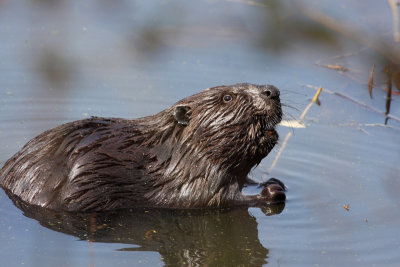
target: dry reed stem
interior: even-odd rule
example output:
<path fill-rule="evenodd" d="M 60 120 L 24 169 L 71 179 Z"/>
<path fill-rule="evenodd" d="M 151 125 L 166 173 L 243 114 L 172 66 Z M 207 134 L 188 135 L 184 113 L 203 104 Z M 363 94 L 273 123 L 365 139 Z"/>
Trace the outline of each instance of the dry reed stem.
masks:
<path fill-rule="evenodd" d="M 373 98 L 372 94 L 373 88 L 373 77 L 374 73 L 375 65 L 373 64 L 370 72 L 368 84 L 369 94 L 371 99 Z"/>
<path fill-rule="evenodd" d="M 393 30 L 394 40 L 396 43 L 400 42 L 399 23 L 398 11 L 397 2 L 396 0 L 388 0 L 388 3 L 390 8 L 392 12 L 393 22 Z"/>

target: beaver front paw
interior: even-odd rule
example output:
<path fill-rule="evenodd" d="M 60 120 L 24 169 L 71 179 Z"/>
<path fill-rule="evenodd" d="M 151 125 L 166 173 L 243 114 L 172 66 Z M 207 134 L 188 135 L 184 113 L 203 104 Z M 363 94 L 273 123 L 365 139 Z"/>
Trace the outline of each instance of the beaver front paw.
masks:
<path fill-rule="evenodd" d="M 261 193 L 260 192 L 261 197 L 265 202 L 272 203 L 278 203 L 283 202 L 286 200 L 285 189 L 285 185 L 279 180 L 275 178 L 270 178 L 268 181 L 262 184 L 264 187 Z"/>

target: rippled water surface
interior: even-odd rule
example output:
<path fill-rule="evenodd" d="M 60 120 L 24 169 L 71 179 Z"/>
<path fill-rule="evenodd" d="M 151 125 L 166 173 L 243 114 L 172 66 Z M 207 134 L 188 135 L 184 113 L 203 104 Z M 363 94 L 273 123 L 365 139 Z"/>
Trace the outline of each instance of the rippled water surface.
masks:
<path fill-rule="evenodd" d="M 94 116 L 134 118 L 155 113 L 196 92 L 212 86 L 242 82 L 276 85 L 280 90 L 286 120 L 297 120 L 310 101 L 319 86 L 323 87 L 319 105 L 313 104 L 304 117 L 305 128 L 278 126 L 281 142 L 251 174 L 255 181 L 264 181 L 272 176 L 281 179 L 288 186 L 286 205 L 262 210 L 258 208 L 209 211 L 130 210 L 103 214 L 69 214 L 44 211 L 9 198 L 4 191 L 0 189 L 0 266 L 322 266 L 400 266 L 400 97 L 397 90 L 400 83 L 400 43 L 395 42 L 396 22 L 388 1 L 299 1 L 295 4 L 288 1 L 83 1 L 37 1 L 2 1 L 0 8 L 0 166 L 28 141 L 45 130 L 66 122 Z M 393 90 L 389 120 L 374 108 L 385 113 L 389 71 Z M 368 94 L 368 78 L 375 63 L 373 99 Z M 256 186 L 248 186 L 244 192 L 254 195 L 261 190 Z M 271 169 L 272 162 L 282 148 L 277 164 Z"/>

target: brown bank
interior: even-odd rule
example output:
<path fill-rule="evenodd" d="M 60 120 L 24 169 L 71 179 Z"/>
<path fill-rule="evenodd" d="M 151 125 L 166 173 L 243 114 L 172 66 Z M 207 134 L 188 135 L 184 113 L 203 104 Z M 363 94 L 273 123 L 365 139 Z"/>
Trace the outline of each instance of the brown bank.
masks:
<path fill-rule="evenodd" d="M 196 208 L 237 206 L 242 205 L 256 206 L 285 201 L 284 185 L 278 180 L 272 178 L 266 183 L 261 193 L 256 195 L 244 195 L 240 192 L 247 181 L 247 173 L 267 155 L 278 141 L 278 135 L 274 128 L 281 120 L 282 114 L 278 88 L 269 85 L 237 84 L 230 86 L 220 86 L 211 88 L 182 100 L 171 107 L 154 115 L 133 120 L 95 117 L 65 124 L 45 132 L 29 141 L 21 150 L 8 160 L 0 171 L 0 184 L 8 193 L 16 196 L 27 203 L 58 210 L 77 211 L 97 211 L 136 207 Z"/>

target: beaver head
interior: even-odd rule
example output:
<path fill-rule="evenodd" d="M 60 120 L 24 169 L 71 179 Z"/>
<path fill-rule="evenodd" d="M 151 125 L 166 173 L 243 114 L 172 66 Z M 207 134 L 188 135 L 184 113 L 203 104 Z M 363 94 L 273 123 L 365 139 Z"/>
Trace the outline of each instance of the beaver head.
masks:
<path fill-rule="evenodd" d="M 171 107 L 145 120 L 149 125 L 147 145 L 153 148 L 151 154 L 157 157 L 156 163 L 151 166 L 151 172 L 158 175 L 157 184 L 163 187 L 163 192 L 167 188 L 171 188 L 170 194 L 167 199 L 164 192 L 159 194 L 154 190 L 150 199 L 158 199 L 158 204 L 167 202 L 171 206 L 171 199 L 178 201 L 178 206 L 184 205 L 181 201 L 187 201 L 187 206 L 202 206 L 221 205 L 221 201 L 228 201 L 238 195 L 236 191 L 241 190 L 251 169 L 261 161 L 271 150 L 277 142 L 278 136 L 274 128 L 281 121 L 282 113 L 278 89 L 271 85 L 258 85 L 243 83 L 230 86 L 221 86 L 210 88 L 182 100 Z"/>

